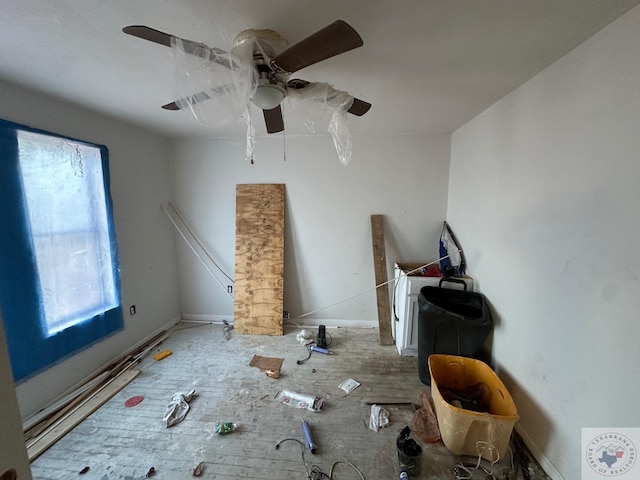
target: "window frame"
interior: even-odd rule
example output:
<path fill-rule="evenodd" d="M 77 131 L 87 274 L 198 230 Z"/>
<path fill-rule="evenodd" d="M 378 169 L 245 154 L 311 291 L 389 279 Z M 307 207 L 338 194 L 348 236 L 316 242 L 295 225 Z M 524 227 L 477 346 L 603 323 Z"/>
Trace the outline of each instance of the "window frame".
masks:
<path fill-rule="evenodd" d="M 108 153 L 107 147 L 6 121 L 0 119 L 0 190 L 2 197 L 0 206 L 0 299 L 14 380 L 20 382 L 81 351 L 124 328 L 120 282 L 119 256 L 113 214 L 113 203 L 111 198 Z M 19 164 L 18 131 L 26 131 L 63 139 L 68 141 L 98 148 L 100 152 L 113 276 L 115 284 L 117 306 L 51 335 L 47 332 L 40 292 L 37 267 Z"/>

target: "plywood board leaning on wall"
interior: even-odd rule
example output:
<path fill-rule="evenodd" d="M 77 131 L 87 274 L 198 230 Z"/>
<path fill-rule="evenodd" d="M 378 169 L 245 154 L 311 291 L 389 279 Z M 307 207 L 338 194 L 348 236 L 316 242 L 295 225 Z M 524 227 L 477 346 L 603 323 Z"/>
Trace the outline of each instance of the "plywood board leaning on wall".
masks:
<path fill-rule="evenodd" d="M 283 335 L 283 287 L 284 265 L 284 184 L 239 184 L 236 188 L 236 221 L 234 331 L 241 334 Z"/>

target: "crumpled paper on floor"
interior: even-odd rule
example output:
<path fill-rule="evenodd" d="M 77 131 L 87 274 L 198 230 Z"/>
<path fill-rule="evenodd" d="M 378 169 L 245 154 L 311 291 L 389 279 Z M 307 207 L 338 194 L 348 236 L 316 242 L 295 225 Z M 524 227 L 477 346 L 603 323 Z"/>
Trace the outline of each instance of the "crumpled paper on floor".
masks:
<path fill-rule="evenodd" d="M 387 426 L 389 423 L 389 412 L 385 409 L 379 405 L 373 404 L 371 407 L 371 411 L 369 423 L 369 428 L 376 432 L 381 428 Z"/>
<path fill-rule="evenodd" d="M 314 342 L 314 336 L 312 333 L 305 329 L 303 329 L 298 333 L 296 337 L 299 342 L 303 345 L 307 345 Z"/>
<path fill-rule="evenodd" d="M 182 421 L 185 417 L 189 409 L 189 403 L 195 393 L 195 389 L 188 392 L 180 392 L 176 393 L 172 396 L 171 401 L 168 405 L 164 418 L 164 421 L 167 428 Z"/>

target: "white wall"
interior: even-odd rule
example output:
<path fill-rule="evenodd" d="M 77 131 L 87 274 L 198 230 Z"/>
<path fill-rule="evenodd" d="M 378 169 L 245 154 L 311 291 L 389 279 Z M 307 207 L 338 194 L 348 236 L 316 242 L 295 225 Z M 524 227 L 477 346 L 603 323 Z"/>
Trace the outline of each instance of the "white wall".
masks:
<path fill-rule="evenodd" d="M 2 119 L 108 146 L 109 151 L 111 184 L 116 230 L 120 252 L 122 295 L 125 314 L 125 330 L 120 332 L 19 385 L 16 390 L 22 416 L 26 417 L 83 379 L 178 317 L 180 312 L 175 239 L 171 224 L 163 214 L 161 204 L 169 200 L 170 190 L 168 140 L 133 126 L 107 118 L 5 82 L 0 82 L 0 97 L 2 101 Z M 131 304 L 136 304 L 137 314 L 129 317 L 128 311 Z"/>
<path fill-rule="evenodd" d="M 286 183 L 284 308 L 294 317 L 328 306 L 375 287 L 370 220 L 372 214 L 384 214 L 388 262 L 433 260 L 437 258 L 437 244 L 446 209 L 450 136 L 419 137 L 415 136 L 353 136 L 353 158 L 347 168 L 341 165 L 329 136 L 286 137 L 286 160 L 283 159 L 283 139 L 281 135 L 257 138 L 254 166 L 244 160 L 244 140 L 220 139 L 185 140 L 176 142 L 172 175 L 175 204 L 225 270 L 233 277 L 235 256 L 235 184 L 250 183 Z M 233 303 L 182 240 L 178 245 L 183 312 L 187 317 L 200 318 L 215 315 L 232 318 Z M 309 316 L 305 319 L 329 319 L 337 323 L 358 320 L 377 324 L 376 293 L 372 290 L 364 295 Z"/>
<path fill-rule="evenodd" d="M 635 369 L 640 362 L 638 315 L 640 308 L 640 252 L 637 247 L 640 219 L 640 7 L 636 7 L 453 134 L 449 195 L 448 219 L 465 249 L 470 271 L 497 313 L 493 352 L 499 373 L 515 399 L 521 418 L 519 426 L 550 471 L 558 478 L 576 479 L 581 465 L 581 427 L 640 427 L 637 403 L 640 387 Z"/>

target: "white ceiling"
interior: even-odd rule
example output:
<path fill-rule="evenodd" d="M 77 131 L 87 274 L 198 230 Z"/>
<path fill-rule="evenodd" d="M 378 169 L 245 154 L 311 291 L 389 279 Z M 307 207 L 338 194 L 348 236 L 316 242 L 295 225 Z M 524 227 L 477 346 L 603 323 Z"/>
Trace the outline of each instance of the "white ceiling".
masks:
<path fill-rule="evenodd" d="M 173 61 L 170 49 L 123 34 L 120 29 L 127 25 L 142 24 L 188 39 L 229 50 L 234 34 L 248 28 L 271 28 L 286 38 L 291 45 L 339 18 L 356 28 L 364 41 L 364 46 L 296 72 L 295 78 L 327 82 L 374 105 L 364 117 L 349 116 L 350 132 L 364 134 L 436 134 L 455 130 L 639 2 L 640 0 L 184 0 L 0 0 L 0 79 L 15 82 L 117 118 L 123 119 L 169 136 L 207 135 L 212 136 L 246 135 L 241 123 L 216 129 L 199 125 L 184 113 L 161 110 L 160 106 L 173 100 Z M 285 124 L 288 135 L 309 133 L 285 104 Z M 259 110 L 252 107 L 258 135 L 265 132 Z"/>

